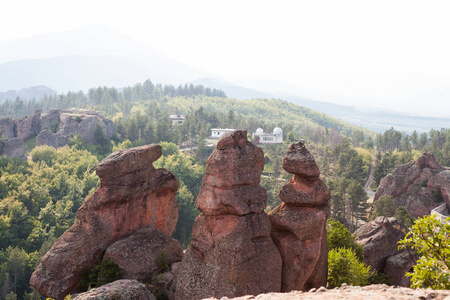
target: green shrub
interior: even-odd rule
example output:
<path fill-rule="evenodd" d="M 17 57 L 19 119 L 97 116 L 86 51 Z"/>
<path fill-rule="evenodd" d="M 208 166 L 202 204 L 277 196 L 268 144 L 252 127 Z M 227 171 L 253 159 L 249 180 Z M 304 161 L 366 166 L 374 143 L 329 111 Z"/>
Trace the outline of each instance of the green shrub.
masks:
<path fill-rule="evenodd" d="M 424 179 L 423 180 L 421 184 L 421 187 L 427 187 L 428 183 L 428 179 L 426 178 Z"/>
<path fill-rule="evenodd" d="M 59 123 L 55 122 L 53 122 L 52 121 L 51 126 L 50 128 L 51 132 L 56 133 Z"/>
<path fill-rule="evenodd" d="M 355 285 L 360 286 L 369 284 L 369 279 L 371 275 L 369 267 L 359 260 L 351 249 L 340 248 L 336 249 L 332 249 L 328 255 L 328 286 L 331 288 L 339 287 L 344 283 L 351 285 Z"/>
<path fill-rule="evenodd" d="M 328 219 L 327 224 L 327 239 L 329 250 L 341 248 L 345 248 L 353 250 L 357 258 L 361 261 L 363 261 L 363 250 L 362 245 L 355 243 L 355 238 L 350 232 L 343 224 L 338 221 L 332 219 Z"/>
<path fill-rule="evenodd" d="M 156 262 L 157 265 L 160 273 L 162 273 L 167 270 L 169 269 L 169 265 L 167 259 L 167 255 L 165 251 L 161 251 L 159 256 Z"/>
<path fill-rule="evenodd" d="M 445 220 L 449 223 L 443 223 L 433 216 L 429 215 L 422 218 L 417 219 L 403 240 L 399 241 L 399 248 L 404 249 L 410 249 L 417 253 L 420 257 L 413 269 L 412 273 L 406 273 L 406 276 L 411 277 L 411 288 L 418 288 L 450 289 L 450 217 Z"/>
<path fill-rule="evenodd" d="M 432 197 L 434 202 L 437 203 L 443 202 L 443 197 L 441 191 L 437 186 L 435 189 L 435 191 L 433 191 L 433 195 Z"/>
<path fill-rule="evenodd" d="M 120 279 L 124 271 L 116 264 L 109 258 L 102 261 L 98 264 L 89 271 L 84 272 L 80 284 L 80 291 L 86 291 L 92 288 L 98 287 L 113 281 Z"/>

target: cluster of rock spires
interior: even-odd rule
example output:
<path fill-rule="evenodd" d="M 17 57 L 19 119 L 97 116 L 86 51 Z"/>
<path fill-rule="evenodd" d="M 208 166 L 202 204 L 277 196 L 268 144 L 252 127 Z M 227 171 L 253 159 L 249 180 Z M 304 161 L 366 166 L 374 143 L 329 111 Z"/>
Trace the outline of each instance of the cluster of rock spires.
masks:
<path fill-rule="evenodd" d="M 237 131 L 223 135 L 208 160 L 200 192 L 195 204 L 202 212 L 195 221 L 192 232 L 192 244 L 183 256 L 180 244 L 169 237 L 176 225 L 178 214 L 175 196 L 178 186 L 177 178 L 166 169 L 155 169 L 151 164 L 162 155 L 160 145 L 151 145 L 115 152 L 102 161 L 96 169 L 101 181 L 99 189 L 87 199 L 78 212 L 75 224 L 60 237 L 44 257 L 31 279 L 31 284 L 40 294 L 58 299 L 77 292 L 82 273 L 90 269 L 102 259 L 109 258 L 125 270 L 124 279 L 85 293 L 76 295 L 74 299 L 92 299 L 92 295 L 108 293 L 116 287 L 123 292 L 125 285 L 136 292 L 142 288 L 136 280 L 151 284 L 158 267 L 156 261 L 161 252 L 165 252 L 170 268 L 164 275 L 170 299 L 200 299 L 208 297 L 234 297 L 259 293 L 310 289 L 326 285 L 327 271 L 327 251 L 325 223 L 329 213 L 328 202 L 330 195 L 325 185 L 319 178 L 320 173 L 313 157 L 302 143 L 292 145 L 283 163 L 284 169 L 294 174 L 293 179 L 280 190 L 280 197 L 285 202 L 267 215 L 265 212 L 267 193 L 259 184 L 264 164 L 264 156 L 262 150 L 248 141 L 246 131 Z M 154 299 L 144 293 L 139 299 Z"/>
<path fill-rule="evenodd" d="M 450 207 L 450 169 L 439 165 L 432 154 L 424 153 L 416 161 L 412 161 L 398 167 L 385 177 L 381 181 L 374 198 L 374 202 L 378 200 L 381 196 L 394 196 L 396 207 L 403 206 L 407 209 L 411 216 L 415 218 L 430 214 L 430 211 L 444 202 Z"/>
<path fill-rule="evenodd" d="M 247 131 L 238 131 L 233 133 L 226 134 L 219 140 L 217 147 L 208 159 L 200 193 L 196 201 L 196 207 L 203 212 L 196 218 L 193 228 L 191 246 L 183 259 L 177 276 L 176 299 L 201 299 L 213 296 L 218 297 L 225 296 L 230 297 L 274 291 L 280 291 L 282 262 L 280 254 L 270 237 L 271 227 L 269 219 L 265 212 L 267 193 L 259 184 L 264 165 L 264 155 L 262 150 L 247 140 Z"/>
<path fill-rule="evenodd" d="M 20 118 L 14 120 L 9 117 L 0 117 L 0 155 L 11 157 L 18 157 L 23 158 L 25 149 L 24 141 L 32 137 L 37 135 L 37 145 L 47 145 L 57 148 L 67 145 L 72 137 L 79 134 L 87 144 L 94 144 L 94 138 L 95 126 L 99 123 L 107 137 L 112 137 L 115 132 L 115 127 L 112 121 L 95 112 L 87 110 L 77 109 L 61 110 L 63 109 L 55 109 L 44 115 L 40 110 L 35 111 L 33 115 Z"/>

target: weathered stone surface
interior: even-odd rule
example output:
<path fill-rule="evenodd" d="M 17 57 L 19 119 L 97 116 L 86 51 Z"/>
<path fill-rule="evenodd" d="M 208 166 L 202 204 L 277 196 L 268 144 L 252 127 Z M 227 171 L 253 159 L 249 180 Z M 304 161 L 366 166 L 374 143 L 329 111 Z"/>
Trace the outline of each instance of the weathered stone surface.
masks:
<path fill-rule="evenodd" d="M 382 272 L 386 264 L 386 260 L 390 257 L 399 253 L 397 242 L 405 237 L 407 231 L 406 227 L 399 222 L 394 218 L 387 218 L 380 216 L 373 221 L 368 223 L 360 228 L 355 233 L 355 242 L 363 245 L 363 250 L 364 262 L 369 265 L 372 271 Z"/>
<path fill-rule="evenodd" d="M 151 300 L 156 300 L 156 297 L 147 289 L 145 285 L 135 280 L 122 279 L 117 281 L 112 282 L 97 288 L 92 289 L 84 293 L 74 295 L 71 299 L 74 300 L 116 300 L 120 299 Z"/>
<path fill-rule="evenodd" d="M 385 268 L 384 266 L 383 272 L 389 276 L 392 280 L 392 284 L 398 286 L 409 287 L 411 283 L 410 277 L 405 276 L 406 272 L 412 272 L 413 265 L 415 265 L 415 261 L 419 258 L 415 254 L 409 251 L 404 250 L 399 253 L 389 257 L 386 261 Z"/>
<path fill-rule="evenodd" d="M 262 150 L 247 140 L 246 131 L 235 131 L 223 135 L 220 139 L 215 150 L 208 159 L 202 184 L 212 187 L 229 188 L 240 186 L 257 185 L 260 183 L 260 178 L 264 165 L 264 155 Z"/>
<path fill-rule="evenodd" d="M 237 187 L 230 189 L 215 188 L 210 186 L 202 186 L 202 187 L 196 202 L 199 209 L 208 215 L 230 214 L 243 215 L 253 212 L 258 213 L 264 212 L 266 205 L 267 194 L 266 190 L 259 185 Z"/>
<path fill-rule="evenodd" d="M 325 223 L 327 218 L 326 212 L 322 209 L 307 207 L 288 206 L 284 202 L 269 213 L 269 217 L 272 224 L 272 237 L 281 254 L 284 263 L 283 270 L 282 291 L 299 290 L 297 289 L 307 290 L 311 288 L 326 285 L 326 275 L 323 274 L 311 282 L 310 281 L 311 276 L 315 270 L 317 264 L 321 263 L 321 259 L 326 261 L 327 248 Z M 319 270 L 319 272 L 327 272 L 325 263 L 325 270 Z"/>
<path fill-rule="evenodd" d="M 11 157 L 26 158 L 24 154 L 25 152 L 25 147 L 24 140 L 19 138 L 11 138 L 13 139 L 9 139 L 1 141 L 0 142 L 0 155 L 6 156 L 7 157 Z"/>
<path fill-rule="evenodd" d="M 183 251 L 180 243 L 163 232 L 154 228 L 146 227 L 137 231 L 131 235 L 112 244 L 107 248 L 103 259 L 109 258 L 121 268 L 125 271 L 121 278 L 130 279 L 135 279 L 142 282 L 151 282 L 153 277 L 157 271 L 161 271 L 157 263 L 158 259 L 162 259 L 170 267 L 173 263 L 180 262 L 183 256 Z"/>
<path fill-rule="evenodd" d="M 378 200 L 380 197 L 389 195 L 394 197 L 396 207 L 403 206 L 407 209 L 411 216 L 415 218 L 430 214 L 431 210 L 440 205 L 444 200 L 450 208 L 450 182 L 449 169 L 438 164 L 432 154 L 424 153 L 415 161 L 399 166 L 391 173 L 382 179 L 374 197 L 374 202 Z M 442 195 L 441 202 L 436 202 L 435 190 L 439 190 Z"/>
<path fill-rule="evenodd" d="M 13 139 L 15 136 L 14 129 L 15 125 L 13 120 L 9 117 L 0 117 L 0 140 Z"/>
<path fill-rule="evenodd" d="M 183 258 L 177 274 L 176 299 L 200 299 L 213 296 L 218 297 L 225 296 L 229 297 L 273 291 L 280 291 L 281 285 L 281 269 L 282 263 L 280 254 L 270 237 L 270 222 L 264 211 L 267 196 L 266 192 L 259 184 L 264 162 L 264 157 L 261 149 L 247 141 L 247 131 L 236 131 L 223 135 L 220 139 L 215 150 L 208 159 L 205 174 L 196 204 L 202 212 L 196 219 L 193 228 L 191 246 Z"/>
<path fill-rule="evenodd" d="M 84 142 L 88 144 L 95 144 L 95 137 L 94 135 L 97 124 L 102 128 L 106 137 L 111 138 L 115 132 L 115 127 L 112 121 L 93 111 L 78 109 L 63 110 L 59 109 L 54 109 L 42 117 L 40 124 L 41 134 L 38 135 L 37 145 L 47 145 L 55 147 L 60 147 L 66 145 L 73 136 L 78 135 L 82 137 Z M 54 134 L 50 131 L 56 129 Z"/>
<path fill-rule="evenodd" d="M 39 127 L 41 112 L 41 110 L 36 110 L 32 116 L 28 116 L 14 120 L 16 128 L 16 137 L 21 138 L 25 140 L 30 138 L 38 134 L 39 132 Z"/>
<path fill-rule="evenodd" d="M 435 176 L 434 176 L 429 180 L 428 185 L 430 189 L 430 190 L 434 190 L 439 189 L 441 192 L 442 197 L 447 206 L 447 209 L 450 209 L 450 169 L 446 168 L 447 169 L 444 169 Z"/>
<path fill-rule="evenodd" d="M 143 227 L 152 227 L 171 235 L 175 227 L 178 216 L 177 204 L 174 199 L 178 186 L 178 181 L 174 175 L 165 169 L 155 169 L 147 159 L 152 158 L 156 159 L 161 150 L 159 145 L 149 145 L 120 151 L 112 154 L 99 164 L 100 186 L 98 190 L 88 198 L 78 212 L 75 224 L 66 231 L 55 243 L 43 259 L 31 278 L 30 283 L 40 294 L 60 300 L 67 294 L 76 292 L 82 273 L 97 263 L 107 248 L 113 243 L 132 234 L 137 230 Z M 135 168 L 132 175 L 120 168 L 122 164 L 126 166 L 140 166 L 140 169 Z M 102 170 L 111 170 L 112 181 Z M 123 175 L 121 179 L 115 175 L 114 167 Z"/>
<path fill-rule="evenodd" d="M 320 171 L 318 167 L 312 154 L 307 150 L 306 146 L 301 142 L 291 145 L 283 161 L 283 169 L 290 173 L 299 175 L 304 178 L 313 179 L 319 178 L 320 174 Z"/>
<path fill-rule="evenodd" d="M 36 139 L 36 145 L 39 146 L 47 145 L 55 148 L 62 147 L 68 144 L 70 140 L 70 136 L 65 136 L 59 133 L 52 133 L 52 132 L 48 130 L 44 130 L 39 133 L 39 134 Z"/>
<path fill-rule="evenodd" d="M 308 206 L 318 206 L 326 204 L 329 200 L 331 196 L 329 191 L 324 182 L 320 179 L 316 179 L 312 181 L 308 180 L 302 178 L 297 175 L 293 175 L 295 176 L 290 180 L 288 184 L 284 185 L 280 190 L 279 197 L 285 202 L 293 205 Z"/>
<path fill-rule="evenodd" d="M 263 294 L 256 296 L 247 296 L 229 299 L 230 300 L 301 300 L 305 299 L 322 300 L 334 300 L 338 299 L 355 300 L 384 300 L 388 299 L 405 300 L 430 299 L 441 300 L 450 300 L 450 291 L 446 290 L 416 289 L 401 287 L 388 286 L 384 284 L 379 284 L 377 285 L 370 285 L 361 287 L 355 286 L 343 285 L 342 287 L 333 289 L 327 289 L 323 287 L 305 292 L 297 291 L 293 291 L 289 293 L 273 293 Z M 217 298 L 208 298 L 207 300 L 213 300 Z"/>
<path fill-rule="evenodd" d="M 301 142 L 291 145 L 283 161 L 283 167 L 286 171 L 296 174 L 289 182 L 281 188 L 279 196 L 284 203 L 272 210 L 269 215 L 272 226 L 271 235 L 282 256 L 283 261 L 282 284 L 282 292 L 288 292 L 294 290 L 307 290 L 326 285 L 327 277 L 327 259 L 328 251 L 325 224 L 329 214 L 329 204 L 330 194 L 326 186 L 319 177 L 319 169 L 313 157 Z"/>
<path fill-rule="evenodd" d="M 104 131 L 106 137 L 111 137 L 115 132 L 115 128 L 113 122 L 99 114 L 92 111 L 76 110 L 78 111 L 62 112 L 60 115 L 60 122 L 58 128 L 58 132 L 65 136 L 80 135 L 85 143 L 90 144 L 95 144 L 95 139 L 94 134 L 97 122 L 101 126 Z"/>
<path fill-rule="evenodd" d="M 65 110 L 57 109 L 53 109 L 48 112 L 48 113 L 43 115 L 40 121 L 40 130 L 52 130 L 52 128 L 57 128 L 60 122 L 60 114 Z"/>
<path fill-rule="evenodd" d="M 211 216 L 201 214 L 197 217 L 193 228 L 191 248 L 186 252 L 177 275 L 176 299 L 200 299 L 213 296 L 219 298 L 223 296 L 232 297 L 241 295 L 254 294 L 280 290 L 281 280 L 281 257 L 270 236 L 270 221 L 265 213 L 256 214 L 252 213 L 244 216 L 229 215 Z"/>
<path fill-rule="evenodd" d="M 236 131 L 222 135 L 218 143 L 217 147 L 208 159 L 200 192 L 196 202 L 197 208 L 207 215 L 234 214 L 241 215 L 247 214 L 251 212 L 258 213 L 263 212 L 266 206 L 267 192 L 259 185 L 260 177 L 264 167 L 264 155 L 261 149 L 251 143 L 247 140 L 246 131 Z"/>

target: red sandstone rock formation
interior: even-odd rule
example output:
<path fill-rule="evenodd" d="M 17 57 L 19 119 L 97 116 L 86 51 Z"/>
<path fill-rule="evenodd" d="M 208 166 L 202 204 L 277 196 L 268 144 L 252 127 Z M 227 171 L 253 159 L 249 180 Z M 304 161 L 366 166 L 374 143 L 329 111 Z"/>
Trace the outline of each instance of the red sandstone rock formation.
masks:
<path fill-rule="evenodd" d="M 441 204 L 436 202 L 436 191 L 439 190 L 442 196 L 442 201 L 446 202 L 448 207 L 450 207 L 450 169 L 439 165 L 432 154 L 425 153 L 415 161 L 399 166 L 391 173 L 382 179 L 375 195 L 374 202 L 382 196 L 390 195 L 394 197 L 396 207 L 403 206 L 407 209 L 411 216 L 415 218 L 430 214 L 431 210 Z"/>
<path fill-rule="evenodd" d="M 381 216 L 359 228 L 355 233 L 355 242 L 363 245 L 363 250 L 364 262 L 370 267 L 372 271 L 382 272 L 390 276 L 394 285 L 409 287 L 410 283 L 409 279 L 404 274 L 410 270 L 414 263 L 412 255 L 407 250 L 398 250 L 398 241 L 403 239 L 408 231 L 406 227 L 394 218 L 388 218 Z"/>
<path fill-rule="evenodd" d="M 270 221 L 264 211 L 267 196 L 266 192 L 259 184 L 264 164 L 263 151 L 248 141 L 246 131 L 236 131 L 222 136 L 212 154 L 208 159 L 205 174 L 196 204 L 202 212 L 196 219 L 193 227 L 191 248 L 187 251 L 181 263 L 177 276 L 176 299 L 201 299 L 207 297 L 232 297 L 281 290 L 281 259 L 280 254 L 270 237 Z"/>
<path fill-rule="evenodd" d="M 279 249 L 283 260 L 282 285 L 282 292 L 288 292 L 294 290 L 307 290 L 327 285 L 327 257 L 328 251 L 325 225 L 329 212 L 329 204 L 330 194 L 326 186 L 319 177 L 320 171 L 313 157 L 302 142 L 291 145 L 283 161 L 283 169 L 295 175 L 280 191 L 280 197 L 284 202 L 269 213 L 272 229 L 271 235 L 276 245 Z"/>
<path fill-rule="evenodd" d="M 175 228 L 178 216 L 178 206 L 175 200 L 175 195 L 178 188 L 178 181 L 174 175 L 165 169 L 155 169 L 151 164 L 161 156 L 161 147 L 157 145 L 149 145 L 115 152 L 111 154 L 99 164 L 96 170 L 101 182 L 98 190 L 88 198 L 78 212 L 75 224 L 66 231 L 55 243 L 43 259 L 31 278 L 30 283 L 37 291 L 43 295 L 57 299 L 61 299 L 67 294 L 76 292 L 83 271 L 88 270 L 100 260 L 108 246 L 119 240 L 132 234 L 137 230 L 143 227 L 150 227 L 158 229 L 170 236 Z"/>

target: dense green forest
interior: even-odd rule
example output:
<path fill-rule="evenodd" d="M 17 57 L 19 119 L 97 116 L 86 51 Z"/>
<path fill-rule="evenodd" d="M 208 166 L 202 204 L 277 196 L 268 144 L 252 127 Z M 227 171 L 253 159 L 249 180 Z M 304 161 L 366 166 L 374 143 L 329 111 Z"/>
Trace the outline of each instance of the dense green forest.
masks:
<path fill-rule="evenodd" d="M 316 112 L 281 100 L 269 99 L 257 99 L 242 101 L 227 98 L 223 91 L 190 85 L 176 87 L 154 84 L 149 80 L 141 84 L 121 89 L 101 87 L 91 89 L 86 95 L 82 92 L 46 97 L 41 102 L 16 100 L 4 102 L 0 107 L 0 115 L 19 116 L 32 113 L 37 108 L 46 112 L 54 108 L 88 108 L 99 112 L 112 119 L 116 126 L 116 136 L 107 140 L 101 130 L 96 128 L 96 145 L 86 145 L 78 135 L 74 138 L 69 145 L 61 148 L 42 147 L 34 148 L 35 137 L 26 142 L 29 160 L 23 160 L 0 157 L 0 296 L 3 300 L 9 293 L 14 292 L 21 299 L 39 299 L 28 286 L 29 277 L 39 261 L 54 241 L 73 223 L 77 211 L 87 196 L 98 187 L 98 178 L 95 174 L 95 168 L 100 160 L 113 151 L 150 143 L 160 143 L 163 148 L 163 157 L 154 163 L 156 167 L 166 167 L 179 178 L 181 184 L 176 197 L 179 207 L 179 220 L 173 236 L 181 242 L 184 248 L 189 246 L 193 221 L 199 212 L 195 207 L 195 200 L 199 192 L 207 158 L 213 150 L 208 138 L 211 128 L 236 128 L 248 130 L 250 136 L 259 126 L 269 133 L 276 126 L 282 127 L 285 143 L 276 145 L 260 145 L 265 154 L 265 167 L 260 183 L 268 191 L 267 212 L 280 203 L 278 196 L 279 188 L 293 176 L 282 169 L 282 160 L 290 144 L 304 138 L 310 152 L 314 155 L 321 170 L 321 175 L 331 192 L 332 218 L 342 223 L 353 233 L 368 216 L 368 197 L 364 189 L 372 167 L 374 175 L 373 190 L 380 180 L 396 166 L 418 157 L 421 152 L 432 152 L 441 165 L 450 165 L 450 130 L 443 129 L 409 135 L 391 128 L 383 134 L 377 134 Z M 183 114 L 186 118 L 182 125 L 171 125 L 170 114 Z M 181 151 L 189 145 L 193 150 Z"/>

